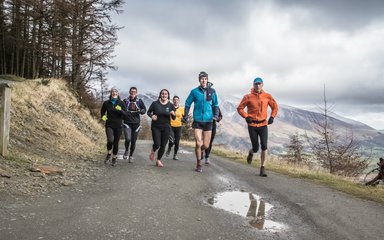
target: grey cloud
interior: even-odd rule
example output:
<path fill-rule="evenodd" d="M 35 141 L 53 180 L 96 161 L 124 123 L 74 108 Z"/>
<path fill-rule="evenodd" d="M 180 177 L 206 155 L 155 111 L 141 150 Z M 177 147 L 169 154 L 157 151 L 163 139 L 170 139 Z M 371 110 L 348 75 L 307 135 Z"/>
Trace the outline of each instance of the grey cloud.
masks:
<path fill-rule="evenodd" d="M 188 41 L 197 40 L 204 38 L 211 37 L 209 32 L 211 29 L 207 27 L 211 24 L 217 27 L 223 26 L 234 27 L 243 23 L 247 17 L 248 7 L 251 1 L 211 0 L 201 0 L 193 1 L 183 0 L 161 1 L 154 0 L 136 1 L 126 1 L 126 6 L 123 14 L 120 18 L 128 19 L 128 24 L 132 21 L 137 25 L 147 28 L 154 28 L 157 30 L 165 32 L 175 37 L 187 39 Z"/>
<path fill-rule="evenodd" d="M 330 29 L 347 30 L 353 31 L 363 27 L 377 20 L 384 21 L 384 1 L 380 0 L 366 0 L 368 1 L 358 0 L 296 0 L 289 1 L 281 0 L 275 0 L 277 5 L 283 8 L 283 10 L 294 11 L 298 8 L 307 11 L 307 15 L 295 19 L 296 24 L 316 28 L 322 27 Z"/>
<path fill-rule="evenodd" d="M 369 109 L 373 105 L 379 110 L 384 102 L 383 95 L 384 66 L 382 41 L 376 40 L 384 37 L 383 24 L 367 29 L 360 28 L 381 19 L 382 6 L 381 1 L 322 1 L 276 1 L 271 6 L 269 1 L 203 1 L 160 1 L 126 1 L 125 13 L 120 16 L 118 25 L 126 25 L 119 35 L 120 45 L 116 52 L 118 56 L 115 60 L 119 67 L 118 72 L 111 72 L 109 76 L 114 85 L 124 88 L 134 85 L 142 92 L 156 92 L 164 87 L 184 98 L 191 88 L 197 86 L 197 75 L 199 71 L 207 71 L 220 96 L 249 93 L 252 79 L 257 75 L 266 78 L 266 90 L 282 103 L 293 103 L 297 105 L 322 103 L 323 84 L 326 83 L 328 98 L 338 106 L 343 105 L 359 110 L 359 108 Z M 345 31 L 357 31 L 346 34 Z M 298 8 L 301 14 L 296 14 Z"/>

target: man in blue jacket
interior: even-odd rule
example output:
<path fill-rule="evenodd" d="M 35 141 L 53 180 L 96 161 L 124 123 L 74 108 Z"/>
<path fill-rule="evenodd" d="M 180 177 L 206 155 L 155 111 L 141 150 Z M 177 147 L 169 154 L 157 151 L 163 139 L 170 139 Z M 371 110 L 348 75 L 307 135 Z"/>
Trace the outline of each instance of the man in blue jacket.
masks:
<path fill-rule="evenodd" d="M 200 84 L 197 88 L 192 89 L 185 103 L 185 110 L 183 120 L 185 122 L 187 121 L 190 108 L 193 102 L 194 103 L 193 118 L 192 128 L 194 129 L 195 145 L 196 162 L 197 161 L 195 172 L 202 172 L 201 157 L 201 152 L 209 147 L 210 140 L 211 140 L 212 127 L 213 119 L 217 120 L 219 115 L 218 106 L 218 100 L 216 92 L 212 87 L 212 83 L 208 82 L 208 74 L 205 72 L 200 72 L 199 76 L 198 76 Z"/>

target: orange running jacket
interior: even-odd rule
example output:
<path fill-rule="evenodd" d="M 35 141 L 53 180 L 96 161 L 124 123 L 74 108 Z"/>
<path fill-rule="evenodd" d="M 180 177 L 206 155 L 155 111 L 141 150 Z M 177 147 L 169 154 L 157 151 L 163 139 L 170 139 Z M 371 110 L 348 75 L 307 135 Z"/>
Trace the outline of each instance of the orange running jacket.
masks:
<path fill-rule="evenodd" d="M 244 118 L 250 117 L 254 120 L 260 123 L 253 123 L 247 125 L 257 127 L 266 126 L 268 121 L 267 115 L 268 111 L 268 107 L 269 105 L 272 111 L 270 116 L 274 118 L 277 114 L 278 110 L 278 106 L 277 102 L 273 99 L 272 95 L 267 93 L 262 90 L 258 93 L 252 88 L 250 93 L 245 95 L 237 108 L 238 113 Z M 247 112 L 243 110 L 247 107 Z"/>

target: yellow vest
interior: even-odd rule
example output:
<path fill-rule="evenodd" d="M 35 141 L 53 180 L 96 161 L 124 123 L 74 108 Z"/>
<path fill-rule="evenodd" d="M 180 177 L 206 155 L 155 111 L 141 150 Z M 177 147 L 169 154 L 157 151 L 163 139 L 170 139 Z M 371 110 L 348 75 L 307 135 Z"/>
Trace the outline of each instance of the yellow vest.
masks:
<path fill-rule="evenodd" d="M 180 127 L 182 126 L 182 122 L 181 120 L 184 114 L 184 107 L 180 107 L 180 105 L 176 110 L 175 112 L 176 116 L 175 120 L 172 120 L 171 118 L 171 126 L 174 127 Z"/>

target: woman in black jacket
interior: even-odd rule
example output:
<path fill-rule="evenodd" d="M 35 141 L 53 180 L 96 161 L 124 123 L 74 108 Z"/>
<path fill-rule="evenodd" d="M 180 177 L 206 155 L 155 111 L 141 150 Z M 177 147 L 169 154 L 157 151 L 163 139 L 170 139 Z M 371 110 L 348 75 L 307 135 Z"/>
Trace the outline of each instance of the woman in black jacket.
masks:
<path fill-rule="evenodd" d="M 161 89 L 158 100 L 153 102 L 152 103 L 147 112 L 147 115 L 152 119 L 151 128 L 152 132 L 153 144 L 149 157 L 151 161 L 154 161 L 155 151 L 158 150 L 157 157 L 156 166 L 163 167 L 163 162 L 162 164 L 161 159 L 164 153 L 167 142 L 169 138 L 171 126 L 170 125 L 170 118 L 174 119 L 176 118 L 174 105 L 170 101 L 170 97 L 168 89 Z"/>
<path fill-rule="evenodd" d="M 116 165 L 117 154 L 118 152 L 119 142 L 122 132 L 122 124 L 123 118 L 127 116 L 125 109 L 127 108 L 124 102 L 120 100 L 119 93 L 116 88 L 112 88 L 110 94 L 109 99 L 103 103 L 101 110 L 102 121 L 105 121 L 105 128 L 107 139 L 107 148 L 108 152 L 104 163 L 108 162 L 112 155 L 112 166 Z"/>

